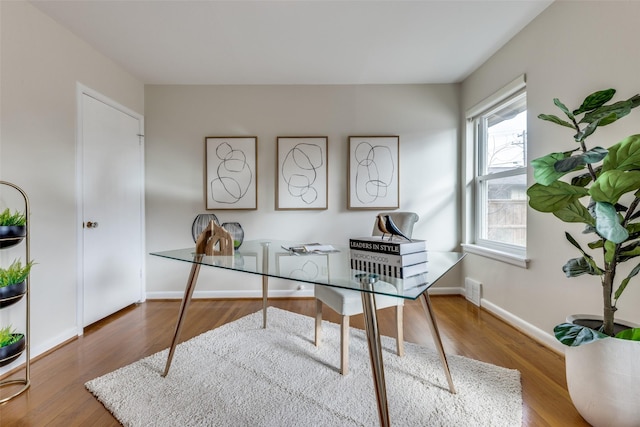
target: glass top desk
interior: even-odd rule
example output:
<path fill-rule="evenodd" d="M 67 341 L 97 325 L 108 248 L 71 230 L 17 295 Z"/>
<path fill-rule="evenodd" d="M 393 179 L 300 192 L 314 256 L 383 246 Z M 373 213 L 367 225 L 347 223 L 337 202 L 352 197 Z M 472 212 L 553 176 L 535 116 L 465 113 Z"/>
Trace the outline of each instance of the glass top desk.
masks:
<path fill-rule="evenodd" d="M 262 276 L 263 316 L 263 328 L 267 326 L 268 278 L 272 277 L 325 286 L 356 290 L 361 293 L 367 337 L 381 425 L 388 426 L 389 422 L 383 364 L 374 295 L 378 294 L 413 300 L 420 299 L 438 351 L 451 392 L 456 393 L 451 377 L 427 290 L 451 269 L 462 260 L 464 254 L 453 252 L 440 252 L 428 251 L 427 272 L 404 279 L 392 278 L 350 268 L 350 249 L 346 246 L 333 245 L 337 252 L 315 252 L 303 254 L 296 253 L 287 249 L 301 243 L 262 239 L 251 241 L 245 241 L 233 256 L 207 256 L 203 254 L 196 254 L 194 248 L 189 248 L 150 253 L 152 255 L 189 263 L 191 267 L 163 377 L 168 374 L 188 306 L 191 300 L 201 266 L 220 268 Z M 311 262 L 317 266 L 311 274 L 298 267 L 303 262 Z"/>

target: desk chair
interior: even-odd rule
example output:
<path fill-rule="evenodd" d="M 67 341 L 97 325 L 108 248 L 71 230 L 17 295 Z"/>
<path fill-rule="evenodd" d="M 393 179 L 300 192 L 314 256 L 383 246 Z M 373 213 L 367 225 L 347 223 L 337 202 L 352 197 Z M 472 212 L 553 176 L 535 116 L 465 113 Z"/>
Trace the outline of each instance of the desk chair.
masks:
<path fill-rule="evenodd" d="M 314 290 L 314 295 L 316 299 L 315 340 L 315 345 L 319 347 L 321 336 L 322 312 L 323 303 L 341 315 L 340 354 L 340 372 L 343 376 L 348 374 L 349 333 L 349 317 L 363 312 L 361 295 L 359 291 L 315 285 Z M 375 295 L 375 309 L 382 309 L 390 307 L 396 307 L 396 318 L 397 332 L 396 336 L 397 354 L 402 357 L 404 353 L 403 336 L 403 299 L 384 295 Z M 414 212 L 382 212 L 381 215 L 389 215 L 396 225 L 407 237 L 411 237 L 414 225 L 420 217 Z M 375 221 L 372 236 L 382 236 Z"/>

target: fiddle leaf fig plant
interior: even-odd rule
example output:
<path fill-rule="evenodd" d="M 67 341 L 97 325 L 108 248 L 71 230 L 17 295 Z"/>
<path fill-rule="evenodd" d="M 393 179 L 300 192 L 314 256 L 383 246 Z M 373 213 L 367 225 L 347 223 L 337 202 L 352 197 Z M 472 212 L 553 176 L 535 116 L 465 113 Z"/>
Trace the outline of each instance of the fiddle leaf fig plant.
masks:
<path fill-rule="evenodd" d="M 598 332 L 583 326 L 567 323 L 556 326 L 554 332 L 557 339 L 565 345 L 575 346 L 614 336 L 614 320 L 618 301 L 631 281 L 640 271 L 640 172 L 640 134 L 632 135 L 607 148 L 587 145 L 587 140 L 600 127 L 611 124 L 628 115 L 632 110 L 640 105 L 640 94 L 628 99 L 608 104 L 617 92 L 613 89 L 606 89 L 589 94 L 578 108 L 571 110 L 557 98 L 552 102 L 565 114 L 563 118 L 549 114 L 540 114 L 537 118 L 571 129 L 573 134 L 573 144 L 565 151 L 555 152 L 531 161 L 535 182 L 527 191 L 531 208 L 544 213 L 550 213 L 566 223 L 583 223 L 583 232 L 594 237 L 584 249 L 570 233 L 565 232 L 565 237 L 577 250 L 581 256 L 568 260 L 562 268 L 567 277 L 575 277 L 587 274 L 599 277 L 602 285 L 603 307 L 603 325 Z M 633 261 L 637 263 L 621 281 L 616 275 L 619 264 L 628 261 Z M 640 328 L 624 331 L 615 336 L 640 342 Z"/>

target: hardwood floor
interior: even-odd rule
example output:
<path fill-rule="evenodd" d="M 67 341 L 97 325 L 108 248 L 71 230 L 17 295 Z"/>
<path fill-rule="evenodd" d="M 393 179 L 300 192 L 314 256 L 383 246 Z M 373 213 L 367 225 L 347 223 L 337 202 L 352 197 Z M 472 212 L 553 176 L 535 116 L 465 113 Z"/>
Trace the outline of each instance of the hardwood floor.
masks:
<path fill-rule="evenodd" d="M 129 307 L 87 328 L 83 336 L 40 358 L 31 364 L 31 388 L 18 397 L 0 406 L 0 423 L 3 427 L 18 426 L 118 426 L 119 424 L 110 414 L 84 387 L 85 382 L 168 347 L 171 339 L 179 307 L 180 301 L 149 301 L 143 304 Z M 433 296 L 432 301 L 446 353 L 456 354 L 521 371 L 523 402 L 523 425 L 532 427 L 551 426 L 588 426 L 572 406 L 566 387 L 563 358 L 532 340 L 487 312 L 474 306 L 459 296 Z M 261 309 L 261 300 L 194 300 L 191 304 L 182 334 L 184 340 Z M 424 313 L 419 301 L 408 301 L 405 307 L 405 340 L 429 346 L 433 345 Z M 270 305 L 313 317 L 315 307 L 313 299 L 272 299 Z M 379 318 L 381 334 L 394 336 L 394 310 L 381 310 Z M 338 323 L 338 316 L 326 307 L 323 315 L 326 320 Z M 362 315 L 352 317 L 351 326 L 363 329 Z M 0 397 L 9 395 L 9 388 L 5 387 L 0 392 Z"/>

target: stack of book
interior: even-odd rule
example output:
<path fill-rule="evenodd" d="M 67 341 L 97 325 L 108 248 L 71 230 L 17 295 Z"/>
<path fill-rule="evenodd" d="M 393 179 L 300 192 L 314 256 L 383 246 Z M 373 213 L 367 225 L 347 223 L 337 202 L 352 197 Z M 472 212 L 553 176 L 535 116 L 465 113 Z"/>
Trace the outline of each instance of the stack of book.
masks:
<path fill-rule="evenodd" d="M 397 239 L 391 241 L 377 237 L 362 237 L 358 238 L 351 238 L 349 242 L 351 268 L 356 270 L 365 271 L 395 278 L 406 278 L 427 272 L 427 254 L 425 241 L 415 239 L 410 241 Z"/>

